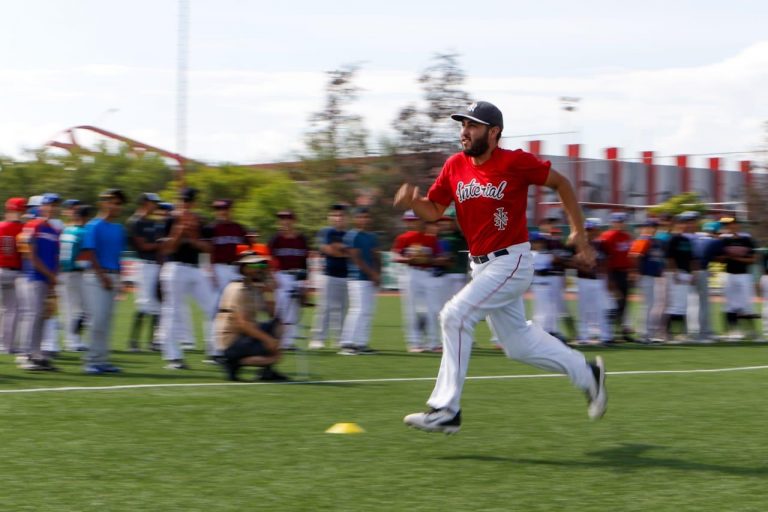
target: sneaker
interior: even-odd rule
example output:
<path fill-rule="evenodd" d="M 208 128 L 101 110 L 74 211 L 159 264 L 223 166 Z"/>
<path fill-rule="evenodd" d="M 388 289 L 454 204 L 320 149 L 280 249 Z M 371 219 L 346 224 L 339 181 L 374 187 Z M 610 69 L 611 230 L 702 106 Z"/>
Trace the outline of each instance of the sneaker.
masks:
<path fill-rule="evenodd" d="M 588 363 L 594 375 L 596 385 L 594 392 L 588 392 L 588 415 L 590 419 L 595 420 L 602 418 L 606 412 L 607 404 L 606 375 L 605 366 L 602 357 L 597 356 L 593 363 Z"/>
<path fill-rule="evenodd" d="M 175 361 L 171 361 L 163 367 L 165 368 L 163 369 L 172 370 L 179 370 L 188 369 L 188 367 L 182 360 L 179 360 Z"/>
<path fill-rule="evenodd" d="M 325 348 L 325 345 L 323 341 L 317 340 L 313 340 L 309 342 L 308 348 L 311 350 L 320 350 Z"/>
<path fill-rule="evenodd" d="M 288 345 L 290 346 L 285 346 L 280 348 L 281 351 L 284 352 L 295 352 L 299 350 L 297 346 L 293 345 Z"/>
<path fill-rule="evenodd" d="M 240 367 L 238 359 L 233 359 L 225 358 L 222 365 L 225 370 L 227 378 L 230 381 L 236 382 L 240 380 L 238 376 L 238 372 Z"/>
<path fill-rule="evenodd" d="M 89 375 L 101 375 L 107 373 L 104 369 L 102 365 L 96 364 L 86 364 L 83 369 L 83 372 Z"/>
<path fill-rule="evenodd" d="M 421 353 L 425 352 L 425 349 L 423 347 L 419 346 L 409 346 L 407 350 L 407 352 L 412 353 Z"/>
<path fill-rule="evenodd" d="M 215 365 L 219 365 L 223 364 L 224 357 L 219 355 L 214 355 L 216 356 L 210 356 L 203 360 L 202 359 L 202 363 L 206 364 Z"/>
<path fill-rule="evenodd" d="M 259 370 L 257 374 L 257 381 L 274 382 L 283 382 L 291 380 L 286 376 L 278 372 L 270 367 L 264 367 Z"/>
<path fill-rule="evenodd" d="M 359 353 L 358 349 L 356 347 L 352 346 L 342 346 L 340 350 L 336 354 L 343 355 L 358 355 Z"/>
<path fill-rule="evenodd" d="M 426 412 L 416 413 L 407 415 L 403 420 L 405 424 L 411 427 L 429 432 L 442 432 L 446 434 L 455 434 L 460 430 L 461 422 L 461 411 L 454 414 L 450 413 L 447 409 L 437 409 L 433 408 Z"/>
<path fill-rule="evenodd" d="M 378 351 L 369 347 L 365 346 L 367 347 L 357 347 L 357 354 L 364 355 L 373 355 L 378 354 Z"/>
<path fill-rule="evenodd" d="M 122 369 L 114 365 L 107 363 L 99 365 L 101 367 L 102 373 L 121 373 Z"/>

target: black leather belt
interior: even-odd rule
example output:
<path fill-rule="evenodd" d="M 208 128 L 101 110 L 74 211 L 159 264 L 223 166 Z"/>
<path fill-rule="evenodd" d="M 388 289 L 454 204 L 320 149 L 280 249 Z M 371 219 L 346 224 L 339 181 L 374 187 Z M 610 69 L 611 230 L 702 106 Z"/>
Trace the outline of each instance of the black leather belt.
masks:
<path fill-rule="evenodd" d="M 510 254 L 507 249 L 502 249 L 491 253 L 480 256 L 471 256 L 472 263 L 481 264 L 486 263 L 494 258 Z"/>

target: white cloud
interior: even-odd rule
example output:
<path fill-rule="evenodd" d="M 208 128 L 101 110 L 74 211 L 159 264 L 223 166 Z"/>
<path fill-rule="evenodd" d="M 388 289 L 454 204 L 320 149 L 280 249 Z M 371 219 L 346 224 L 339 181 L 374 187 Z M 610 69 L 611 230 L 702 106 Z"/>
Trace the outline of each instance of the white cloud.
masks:
<path fill-rule="evenodd" d="M 625 157 L 636 157 L 641 150 L 655 150 L 658 154 L 697 153 L 751 149 L 760 143 L 762 122 L 768 119 L 768 41 L 752 45 L 730 58 L 698 67 L 609 71 L 589 76 L 472 76 L 466 87 L 474 96 L 496 102 L 506 114 L 506 135 L 562 131 L 576 127 L 581 135 L 544 137 L 546 150 L 561 155 L 564 142 L 584 142 L 586 156 L 600 156 L 603 147 L 620 146 Z M 43 144 L 56 130 L 100 120 L 106 129 L 172 150 L 175 138 L 175 70 L 117 65 L 91 65 L 68 69 L 0 70 L 0 153 L 18 155 L 19 148 Z M 194 69 L 189 76 L 189 156 L 214 161 L 268 162 L 287 158 L 300 151 L 309 115 L 322 107 L 325 76 L 322 72 L 274 72 L 233 69 Z M 375 142 L 381 134 L 391 134 L 391 123 L 400 107 L 421 100 L 416 71 L 380 69 L 365 63 L 359 72 L 360 98 L 352 107 L 363 116 Z M 567 115 L 560 109 L 559 96 L 582 97 L 577 111 Z M 103 115 L 113 107 L 120 110 L 107 116 Z"/>

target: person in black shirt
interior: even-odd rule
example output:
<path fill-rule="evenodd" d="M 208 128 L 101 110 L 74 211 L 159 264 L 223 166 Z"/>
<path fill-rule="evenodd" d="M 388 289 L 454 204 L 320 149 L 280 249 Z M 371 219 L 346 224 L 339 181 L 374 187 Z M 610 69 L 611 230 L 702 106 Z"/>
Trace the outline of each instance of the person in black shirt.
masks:
<path fill-rule="evenodd" d="M 193 210 L 197 193 L 197 189 L 187 188 L 181 191 L 179 205 L 173 215 L 167 219 L 165 227 L 165 238 L 162 245 L 166 260 L 161 271 L 161 280 L 163 292 L 162 321 L 165 324 L 161 330 L 164 336 L 163 345 L 163 358 L 169 362 L 164 368 L 174 370 L 187 368 L 183 358 L 183 352 L 180 342 L 186 333 L 184 309 L 190 296 L 194 298 L 203 312 L 203 326 L 206 343 L 206 353 L 213 358 L 218 352 L 213 343 L 211 324 L 215 311 L 216 296 L 210 279 L 200 266 L 201 254 L 210 252 L 210 233 L 204 229 L 204 221 Z"/>
<path fill-rule="evenodd" d="M 152 215 L 161 199 L 154 193 L 142 193 L 139 199 L 139 205 L 136 211 L 127 221 L 127 233 L 129 241 L 136 253 L 136 275 L 135 311 L 129 341 L 131 351 L 138 351 L 140 335 L 144 317 L 151 317 L 150 345 L 154 332 L 159 324 L 160 307 L 156 292 L 160 267 L 158 263 L 158 255 L 163 226 Z"/>
<path fill-rule="evenodd" d="M 697 269 L 694 257 L 693 236 L 696 230 L 697 215 L 692 212 L 685 212 L 676 217 L 676 226 L 673 234 L 668 243 L 667 250 L 668 267 L 671 272 L 670 276 L 671 282 L 668 288 L 669 294 L 666 311 L 667 317 L 667 342 L 673 342 L 672 332 L 674 324 L 679 324 L 683 339 L 687 334 L 687 325 L 686 318 L 688 303 L 688 296 L 692 290 L 693 276 L 693 271 Z"/>
<path fill-rule="evenodd" d="M 762 314 L 763 334 L 762 341 L 768 341 L 768 247 L 763 247 L 762 264 L 762 274 L 760 278 L 760 285 L 762 297 Z"/>
<path fill-rule="evenodd" d="M 720 220 L 725 232 L 720 236 L 722 253 L 719 259 L 725 264 L 726 280 L 724 291 L 725 299 L 725 316 L 727 335 L 732 339 L 741 339 L 742 335 L 737 332 L 739 320 L 746 320 L 750 322 L 758 319 L 760 315 L 755 315 L 753 307 L 754 297 L 754 284 L 750 266 L 756 262 L 755 244 L 751 236 L 747 233 L 739 231 L 739 222 L 733 217 L 727 217 Z M 756 338 L 756 329 L 752 326 L 753 331 L 752 335 Z"/>

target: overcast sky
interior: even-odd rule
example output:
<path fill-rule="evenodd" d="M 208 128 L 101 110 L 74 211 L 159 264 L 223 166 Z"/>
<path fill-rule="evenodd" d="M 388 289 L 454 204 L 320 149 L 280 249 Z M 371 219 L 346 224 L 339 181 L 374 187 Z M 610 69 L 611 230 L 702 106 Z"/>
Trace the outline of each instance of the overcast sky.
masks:
<path fill-rule="evenodd" d="M 322 107 L 324 72 L 351 63 L 362 63 L 358 82 L 364 89 L 353 109 L 363 116 L 374 141 L 391 132 L 391 123 L 400 107 L 421 99 L 416 77 L 436 52 L 456 51 L 468 78 L 466 89 L 473 98 L 493 101 L 503 110 L 507 136 L 574 130 L 578 134 L 543 136 L 545 153 L 562 154 L 564 143 L 583 142 L 586 157 L 599 157 L 606 146 L 619 146 L 624 157 L 636 158 L 641 150 L 655 150 L 660 155 L 753 151 L 764 145 L 764 124 L 768 116 L 768 1 L 719 1 L 515 1 L 389 0 L 385 2 L 325 1 L 190 0 L 188 156 L 208 161 L 265 162 L 293 159 L 301 151 L 308 115 Z M 19 156 L 23 148 L 37 147 L 71 125 L 92 124 L 174 151 L 176 114 L 177 4 L 176 0 L 23 0 L 0 0 L 0 154 Z M 576 112 L 565 113 L 559 100 L 563 96 L 580 97 Z M 737 159 L 755 158 L 757 154 L 729 155 L 730 168 Z M 527 137 L 507 140 L 507 146 L 526 141 Z"/>

